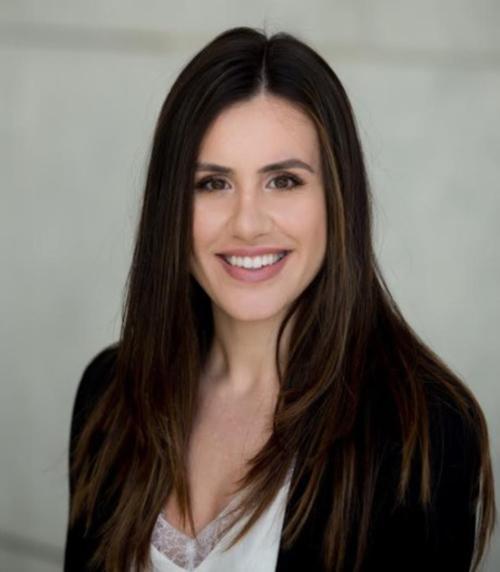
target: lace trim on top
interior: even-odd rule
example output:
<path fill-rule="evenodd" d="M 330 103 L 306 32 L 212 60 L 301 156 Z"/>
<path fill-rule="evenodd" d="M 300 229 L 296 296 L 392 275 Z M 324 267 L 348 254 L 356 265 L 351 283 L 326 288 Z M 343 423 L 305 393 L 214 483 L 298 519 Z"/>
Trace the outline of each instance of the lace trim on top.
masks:
<path fill-rule="evenodd" d="M 151 542 L 157 550 L 180 567 L 191 572 L 207 557 L 224 535 L 224 529 L 234 516 L 231 510 L 236 504 L 243 491 L 239 492 L 229 503 L 217 517 L 209 523 L 198 533 L 197 538 L 193 538 L 178 530 L 167 521 L 162 510 L 158 517 L 152 535 Z M 287 485 L 295 465 L 295 458 L 285 478 L 283 486 Z"/>
<path fill-rule="evenodd" d="M 156 549 L 180 567 L 190 571 L 194 570 L 208 555 L 213 549 L 223 535 L 224 528 L 233 516 L 229 512 L 238 499 L 234 497 L 218 516 L 204 527 L 198 534 L 197 538 L 193 538 L 180 531 L 169 523 L 162 512 L 159 515 L 152 534 L 152 543 Z"/>

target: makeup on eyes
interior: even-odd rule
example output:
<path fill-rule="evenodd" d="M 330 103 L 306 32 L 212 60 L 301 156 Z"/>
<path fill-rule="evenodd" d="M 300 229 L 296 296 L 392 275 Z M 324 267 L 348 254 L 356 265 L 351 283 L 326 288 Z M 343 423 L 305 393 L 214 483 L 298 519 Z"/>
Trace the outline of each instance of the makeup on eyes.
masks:
<path fill-rule="evenodd" d="M 285 191 L 294 189 L 305 184 L 303 180 L 299 177 L 290 173 L 280 173 L 272 178 L 271 181 L 279 180 L 279 179 L 292 181 L 293 186 L 277 187 L 277 190 L 281 190 Z M 202 191 L 214 192 L 217 190 L 225 190 L 223 189 L 206 189 L 205 186 L 208 183 L 215 181 L 221 181 L 225 182 L 225 179 L 215 176 L 209 176 L 201 179 L 195 183 L 195 189 Z"/>

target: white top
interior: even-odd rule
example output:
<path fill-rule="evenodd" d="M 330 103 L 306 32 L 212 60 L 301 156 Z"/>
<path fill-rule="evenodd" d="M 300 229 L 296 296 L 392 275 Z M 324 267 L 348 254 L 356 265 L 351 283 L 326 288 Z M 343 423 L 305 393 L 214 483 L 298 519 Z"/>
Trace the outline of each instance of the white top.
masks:
<path fill-rule="evenodd" d="M 287 498 L 295 462 L 293 462 L 283 484 L 271 504 L 255 523 L 245 536 L 226 552 L 223 552 L 247 521 L 250 515 L 245 516 L 232 527 L 224 536 L 219 535 L 223 527 L 233 516 L 227 513 L 238 501 L 243 490 L 232 500 L 221 513 L 198 533 L 198 542 L 175 528 L 165 518 L 161 512 L 153 530 L 150 548 L 150 554 L 154 572 L 183 572 L 196 570 L 196 572 L 273 572 L 276 567 Z"/>

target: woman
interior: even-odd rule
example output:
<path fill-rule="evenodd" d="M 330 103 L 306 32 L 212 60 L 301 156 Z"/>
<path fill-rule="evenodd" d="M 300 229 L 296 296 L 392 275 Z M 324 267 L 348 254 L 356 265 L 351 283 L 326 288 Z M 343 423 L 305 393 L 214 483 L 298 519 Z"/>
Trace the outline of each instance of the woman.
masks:
<path fill-rule="evenodd" d="M 487 426 L 482 410 L 468 387 L 424 344 L 405 321 L 384 283 L 372 248 L 370 194 L 360 144 L 348 98 L 337 76 L 320 56 L 299 40 L 283 32 L 268 38 L 258 30 L 242 27 L 223 32 L 192 59 L 175 82 L 162 108 L 155 131 L 119 341 L 96 356 L 84 371 L 74 404 L 70 446 L 70 515 L 66 541 L 65 570 L 133 570 L 266 571 L 475 570 L 486 552 L 496 515 Z"/>

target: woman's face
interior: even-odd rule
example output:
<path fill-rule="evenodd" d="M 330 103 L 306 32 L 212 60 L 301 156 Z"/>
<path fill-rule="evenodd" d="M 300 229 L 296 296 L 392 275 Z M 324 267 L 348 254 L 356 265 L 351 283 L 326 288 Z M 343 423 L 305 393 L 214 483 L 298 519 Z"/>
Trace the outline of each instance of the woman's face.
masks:
<path fill-rule="evenodd" d="M 326 245 L 326 211 L 320 167 L 319 143 L 314 125 L 310 119 L 286 100 L 268 95 L 259 95 L 249 101 L 233 105 L 218 116 L 202 140 L 195 177 L 193 233 L 192 274 L 218 308 L 235 319 L 244 321 L 268 319 L 284 311 L 304 290 L 316 275 L 323 261 Z M 252 250 L 263 246 L 265 251 L 290 251 L 277 265 L 259 269 L 232 268 L 220 254 L 239 249 Z M 298 163 L 264 169 L 269 165 L 293 160 Z M 250 260 L 238 257 L 230 260 L 248 265 Z M 251 255 L 251 265 L 262 263 Z M 275 260 L 264 256 L 264 263 Z"/>

